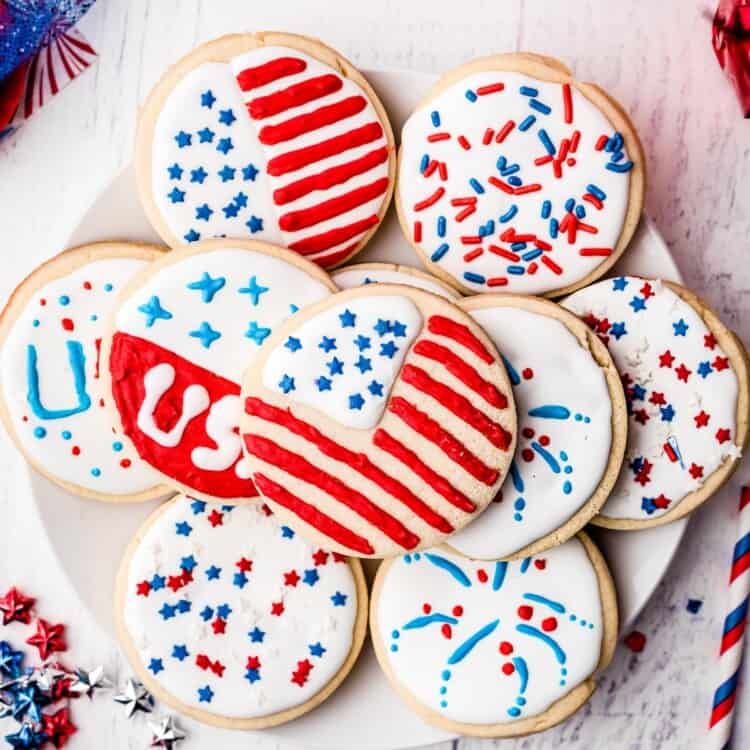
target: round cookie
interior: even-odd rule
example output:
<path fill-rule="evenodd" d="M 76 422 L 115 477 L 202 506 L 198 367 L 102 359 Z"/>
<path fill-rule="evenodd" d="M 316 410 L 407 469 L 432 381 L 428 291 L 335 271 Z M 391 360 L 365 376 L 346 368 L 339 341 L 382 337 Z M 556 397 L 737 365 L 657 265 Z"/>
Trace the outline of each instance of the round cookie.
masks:
<path fill-rule="evenodd" d="M 596 85 L 575 81 L 570 71 L 556 59 L 518 53 L 492 56 L 467 63 L 444 76 L 405 123 L 401 139 L 396 204 L 403 231 L 433 273 L 467 294 L 504 291 L 557 297 L 592 282 L 611 267 L 627 246 L 640 218 L 645 185 L 644 154 L 633 125 L 621 107 Z"/>
<path fill-rule="evenodd" d="M 404 284 L 424 290 L 453 301 L 460 299 L 460 295 L 452 288 L 429 274 L 412 267 L 394 264 L 373 262 L 351 265 L 339 269 L 330 274 L 334 282 L 340 289 L 348 289 L 372 283 Z"/>
<path fill-rule="evenodd" d="M 285 246 L 328 268 L 342 263 L 362 249 L 386 213 L 392 192 L 395 172 L 394 139 L 385 110 L 365 78 L 337 52 L 316 40 L 288 33 L 260 32 L 225 36 L 199 46 L 170 69 L 156 85 L 144 105 L 139 122 L 136 147 L 137 180 L 143 205 L 153 226 L 170 246 L 214 237 L 251 238 Z"/>
<path fill-rule="evenodd" d="M 593 523 L 611 528 L 633 529 L 662 524 L 685 516 L 710 496 L 730 477 L 748 440 L 748 369 L 744 347 L 697 296 L 677 284 L 633 277 L 617 277 L 581 290 L 564 301 L 565 307 L 582 317 L 607 345 L 623 381 L 630 419 L 625 462 L 612 494 Z"/>
<path fill-rule="evenodd" d="M 115 596 L 115 620 L 120 641 L 135 672 L 157 698 L 182 713 L 209 724 L 236 729 L 257 729 L 285 723 L 316 707 L 339 686 L 355 662 L 365 637 L 367 614 L 367 591 L 360 563 L 313 547 L 273 517 L 264 505 L 214 506 L 182 495 L 159 508 L 146 522 L 127 550 L 118 575 Z"/>
<path fill-rule="evenodd" d="M 104 377 L 109 383 L 122 431 L 142 459 L 156 469 L 168 484 L 176 489 L 207 500 L 239 500 L 257 495 L 243 461 L 237 427 L 240 414 L 240 382 L 244 369 L 252 366 L 262 345 L 276 326 L 305 305 L 321 300 L 337 289 L 321 269 L 288 250 L 248 240 L 207 240 L 167 254 L 138 277 L 126 288 L 112 317 L 103 346 Z"/>
<path fill-rule="evenodd" d="M 469 557 L 487 559 L 527 557 L 567 541 L 597 514 L 612 490 L 621 468 L 627 437 L 627 415 L 625 399 L 617 370 L 605 347 L 582 321 L 552 302 L 538 298 L 509 295 L 481 295 L 463 300 L 460 304 L 488 334 L 502 354 L 513 386 L 519 425 L 516 453 L 508 478 L 492 504 L 476 520 L 449 538 L 446 544 Z"/>
<path fill-rule="evenodd" d="M 0 317 L 0 371 L 2 375 L 0 415 L 7 430 L 28 461 L 43 475 L 71 492 L 104 501 L 139 501 L 165 494 L 161 480 L 116 433 L 110 413 L 103 408 L 109 393 L 100 379 L 100 349 L 106 318 L 114 307 L 118 292 L 137 274 L 163 253 L 160 247 L 138 243 L 104 241 L 67 250 L 38 267 L 15 290 Z"/>
<path fill-rule="evenodd" d="M 616 645 L 618 621 L 616 593 L 604 559 L 583 532 L 541 556 L 512 562 L 485 562 L 468 559 L 440 548 L 383 561 L 372 589 L 370 624 L 372 640 L 380 665 L 403 700 L 426 721 L 448 731 L 476 737 L 516 737 L 548 729 L 574 713 L 589 699 L 596 686 L 595 675 L 610 662 Z"/>
<path fill-rule="evenodd" d="M 401 285 L 374 284 L 342 292 L 311 307 L 277 330 L 264 347 L 256 367 L 246 370 L 242 391 L 244 412 L 240 425 L 244 450 L 257 489 L 283 520 L 320 545 L 362 557 L 384 557 L 435 544 L 479 514 L 496 494 L 508 469 L 515 444 L 516 420 L 511 388 L 501 360 L 490 340 L 471 318 L 452 303 L 424 291 Z"/>

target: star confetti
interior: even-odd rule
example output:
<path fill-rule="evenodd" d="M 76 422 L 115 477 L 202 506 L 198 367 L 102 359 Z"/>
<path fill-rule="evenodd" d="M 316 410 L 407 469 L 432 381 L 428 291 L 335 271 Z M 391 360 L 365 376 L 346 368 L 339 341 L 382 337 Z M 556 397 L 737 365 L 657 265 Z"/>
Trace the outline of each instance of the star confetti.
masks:
<path fill-rule="evenodd" d="M 131 718 L 137 712 L 151 713 L 154 704 L 154 700 L 150 694 L 140 682 L 132 678 L 127 680 L 124 690 L 114 697 L 114 701 L 126 707 L 126 717 Z"/>
<path fill-rule="evenodd" d="M 51 653 L 66 651 L 67 647 L 64 636 L 65 627 L 61 624 L 52 624 L 41 618 L 37 620 L 37 632 L 32 636 L 26 640 L 27 644 L 34 646 L 38 649 L 41 659 L 47 659 Z"/>
<path fill-rule="evenodd" d="M 177 726 L 172 715 L 161 718 L 158 722 L 148 722 L 152 735 L 151 747 L 159 747 L 168 750 L 172 750 L 176 744 L 187 736 Z"/>
<path fill-rule="evenodd" d="M 41 748 L 46 738 L 44 734 L 35 731 L 33 726 L 25 722 L 17 733 L 5 735 L 6 742 L 13 748 L 20 750 L 34 750 Z"/>
<path fill-rule="evenodd" d="M 0 597 L 0 609 L 3 619 L 3 625 L 7 625 L 12 622 L 17 621 L 28 625 L 31 621 L 31 609 L 35 602 L 34 598 L 24 596 L 16 587 L 12 587 L 3 597 Z"/>
<path fill-rule="evenodd" d="M 76 733 L 77 728 L 70 720 L 69 712 L 67 708 L 62 708 L 54 713 L 42 715 L 42 731 L 45 736 L 46 740 L 56 748 L 61 748 L 65 746 L 71 736 Z"/>
<path fill-rule="evenodd" d="M 106 689 L 111 687 L 111 684 L 104 674 L 104 668 L 99 666 L 90 671 L 79 668 L 75 670 L 75 678 L 69 688 L 70 693 L 79 696 L 86 696 L 92 699 L 97 689 Z"/>

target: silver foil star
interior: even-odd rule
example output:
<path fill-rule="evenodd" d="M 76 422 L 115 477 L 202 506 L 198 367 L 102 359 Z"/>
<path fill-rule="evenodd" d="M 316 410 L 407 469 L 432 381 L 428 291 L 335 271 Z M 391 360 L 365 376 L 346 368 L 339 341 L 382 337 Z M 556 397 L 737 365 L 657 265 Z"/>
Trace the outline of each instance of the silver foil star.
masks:
<path fill-rule="evenodd" d="M 126 707 L 126 714 L 127 718 L 131 718 L 137 712 L 151 713 L 154 704 L 154 700 L 150 694 L 145 688 L 142 683 L 130 677 L 126 682 L 124 690 L 120 693 L 114 696 L 114 701 Z"/>
<path fill-rule="evenodd" d="M 89 671 L 79 668 L 75 670 L 75 679 L 68 691 L 78 696 L 87 696 L 92 699 L 97 689 L 106 689 L 111 687 L 111 684 L 104 674 L 104 669 L 101 665 Z"/>
<path fill-rule="evenodd" d="M 151 747 L 159 747 L 168 750 L 172 750 L 177 743 L 187 737 L 176 725 L 173 716 L 166 716 L 161 718 L 158 722 L 148 722 L 152 735 Z"/>

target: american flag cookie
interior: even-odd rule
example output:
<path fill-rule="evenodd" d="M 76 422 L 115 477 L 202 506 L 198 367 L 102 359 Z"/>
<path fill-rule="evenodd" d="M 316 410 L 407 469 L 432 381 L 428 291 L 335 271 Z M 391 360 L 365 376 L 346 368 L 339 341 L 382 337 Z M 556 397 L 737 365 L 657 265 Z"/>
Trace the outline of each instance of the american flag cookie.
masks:
<path fill-rule="evenodd" d="M 614 585 L 603 557 L 585 534 L 581 533 L 542 555 L 515 561 L 478 561 L 438 547 L 384 561 L 378 571 L 371 595 L 370 630 L 379 664 L 403 700 L 426 721 L 448 731 L 469 736 L 495 738 L 519 737 L 548 729 L 572 715 L 588 700 L 596 688 L 596 675 L 608 665 L 615 650 L 618 624 L 617 600 Z"/>
<path fill-rule="evenodd" d="M 337 290 L 324 270 L 293 252 L 251 240 L 208 240 L 168 253 L 135 279 L 124 291 L 110 319 L 102 346 L 102 376 L 112 397 L 113 411 L 129 450 L 155 469 L 169 486 L 205 500 L 238 501 L 256 496 L 247 465 L 242 460 L 238 427 L 240 412 L 240 384 L 244 368 L 253 366 L 264 342 L 278 325 L 305 306 L 325 298 Z"/>
<path fill-rule="evenodd" d="M 150 692 L 174 709 L 205 723 L 235 729 L 260 729 L 292 720 L 321 704 L 344 680 L 356 660 L 365 637 L 367 616 L 367 590 L 360 562 L 315 547 L 274 517 L 265 505 L 246 504 L 237 506 L 213 504 L 180 495 L 155 511 L 130 544 L 120 568 L 115 589 L 115 621 L 119 639 L 132 667 Z"/>
<path fill-rule="evenodd" d="M 391 198 L 395 172 L 394 140 L 387 115 L 371 86 L 359 72 L 337 52 L 316 40 L 288 33 L 262 32 L 224 36 L 198 47 L 169 70 L 152 91 L 140 115 L 136 147 L 136 168 L 140 195 L 150 221 L 170 246 L 214 237 L 251 238 L 287 247 L 326 268 L 341 264 L 361 250 L 381 222 Z"/>
<path fill-rule="evenodd" d="M 614 490 L 594 523 L 617 529 L 633 529 L 663 524 L 685 516 L 718 490 L 736 468 L 748 440 L 749 405 L 747 360 L 744 346 L 709 307 L 689 290 L 670 282 L 623 276 L 602 281 L 565 299 L 564 306 L 581 317 L 606 344 L 619 371 L 625 390 L 629 420 L 629 430 L 625 461 Z"/>
<path fill-rule="evenodd" d="M 409 266 L 378 262 L 370 262 L 344 266 L 331 274 L 331 278 L 340 289 L 349 289 L 354 287 L 376 283 L 403 284 L 424 290 L 453 301 L 460 299 L 461 295 L 453 288 L 431 275 L 423 271 Z"/>
<path fill-rule="evenodd" d="M 476 520 L 449 538 L 446 544 L 469 557 L 487 559 L 528 557 L 560 544 L 575 534 L 599 512 L 618 479 L 626 445 L 628 421 L 625 398 L 618 371 L 606 348 L 581 320 L 551 301 L 527 296 L 493 294 L 470 297 L 458 304 L 481 326 L 500 351 L 511 380 L 518 417 L 518 442 L 509 475 L 493 503 Z"/>
<path fill-rule="evenodd" d="M 257 489 L 279 517 L 315 543 L 360 557 L 385 557 L 434 545 L 476 517 L 494 497 L 509 467 L 515 444 L 516 422 L 512 391 L 499 354 L 478 325 L 465 313 L 445 299 L 411 287 L 379 283 L 344 291 L 308 309 L 275 332 L 243 380 L 241 432 L 244 452 Z"/>
<path fill-rule="evenodd" d="M 396 204 L 403 231 L 431 271 L 466 294 L 500 291 L 558 297 L 602 276 L 625 250 L 640 218 L 645 184 L 644 154 L 634 127 L 622 108 L 596 85 L 576 81 L 569 70 L 557 60 L 521 52 L 474 60 L 445 75 L 407 120 L 402 131 Z"/>
<path fill-rule="evenodd" d="M 101 376 L 100 348 L 107 318 L 115 306 L 117 296 L 133 277 L 162 255 L 163 247 L 131 242 L 101 242 L 70 249 L 39 266 L 14 291 L 0 316 L 0 415 L 7 431 L 30 464 L 43 475 L 73 493 L 105 501 L 138 501 L 156 497 L 167 492 L 158 474 L 143 462 L 115 426 L 116 422 L 104 405 L 110 398 Z"/>

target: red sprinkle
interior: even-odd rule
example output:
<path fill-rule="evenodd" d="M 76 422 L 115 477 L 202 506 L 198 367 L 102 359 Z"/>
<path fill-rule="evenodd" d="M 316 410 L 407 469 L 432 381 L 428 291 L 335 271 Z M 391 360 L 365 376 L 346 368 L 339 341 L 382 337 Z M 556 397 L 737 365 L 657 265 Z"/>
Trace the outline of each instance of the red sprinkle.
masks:
<path fill-rule="evenodd" d="M 494 135 L 494 130 L 488 127 L 485 131 L 483 138 L 483 145 L 489 145 L 491 142 Z"/>
<path fill-rule="evenodd" d="M 606 257 L 612 254 L 612 248 L 582 248 L 579 250 L 579 254 L 584 257 Z"/>
<path fill-rule="evenodd" d="M 575 130 L 571 139 L 570 150 L 571 153 L 576 153 L 577 149 L 580 142 L 581 134 L 579 130 Z"/>
<path fill-rule="evenodd" d="M 503 83 L 499 82 L 498 83 L 485 85 L 476 89 L 476 93 L 481 96 L 503 91 L 505 87 Z"/>
<path fill-rule="evenodd" d="M 495 245 L 489 245 L 489 251 L 499 256 L 511 261 L 516 262 L 520 261 L 520 256 L 513 252 L 509 250 L 499 247 Z"/>
<path fill-rule="evenodd" d="M 432 195 L 422 201 L 419 202 L 414 205 L 414 211 L 421 211 L 433 205 L 442 198 L 445 193 L 445 189 L 443 187 L 439 187 Z"/>
<path fill-rule="evenodd" d="M 506 193 L 512 195 L 514 194 L 514 188 L 508 184 L 501 180 L 491 175 L 488 179 L 489 183 Z"/>
<path fill-rule="evenodd" d="M 512 653 L 514 649 L 511 643 L 506 641 L 502 641 L 499 646 L 500 653 L 504 655 L 508 655 Z"/>
<path fill-rule="evenodd" d="M 422 225 L 421 221 L 415 221 L 413 231 L 413 240 L 417 243 L 421 242 L 422 238 Z"/>
<path fill-rule="evenodd" d="M 430 142 L 436 142 L 450 139 L 451 135 L 445 131 L 440 133 L 435 133 L 431 134 L 426 138 Z"/>
<path fill-rule="evenodd" d="M 469 216 L 476 212 L 476 207 L 472 205 L 468 206 L 460 212 L 454 217 L 456 222 L 461 222 Z"/>
<path fill-rule="evenodd" d="M 607 135 L 601 135 L 597 141 L 596 140 L 595 149 L 600 152 L 604 147 L 609 139 Z"/>
<path fill-rule="evenodd" d="M 483 255 L 484 251 L 484 248 L 477 248 L 467 253 L 463 256 L 463 260 L 468 263 Z"/>
<path fill-rule="evenodd" d="M 63 329 L 67 331 L 73 331 L 74 329 L 74 323 L 72 319 L 68 318 L 63 318 L 61 322 L 62 324 Z"/>
<path fill-rule="evenodd" d="M 492 277 L 487 280 L 487 285 L 490 287 L 506 286 L 508 283 L 507 277 Z"/>
<path fill-rule="evenodd" d="M 585 193 L 582 198 L 593 205 L 600 211 L 603 207 L 603 203 L 597 198 L 593 195 L 589 193 Z"/>
<path fill-rule="evenodd" d="M 488 579 L 488 575 L 486 571 L 485 570 L 480 568 L 477 572 L 477 577 L 480 583 L 486 583 Z"/>
<path fill-rule="evenodd" d="M 522 605 L 518 607 L 517 612 L 519 617 L 524 620 L 530 620 L 533 615 L 533 608 L 528 605 Z"/>
<path fill-rule="evenodd" d="M 495 138 L 495 143 L 502 143 L 515 126 L 515 122 L 513 120 L 509 120 L 498 132 Z"/>
<path fill-rule="evenodd" d="M 509 676 L 515 672 L 515 668 L 513 664 L 510 662 L 505 662 L 502 667 L 502 671 L 504 674 Z"/>
<path fill-rule="evenodd" d="M 471 145 L 464 135 L 460 135 L 457 140 L 458 140 L 459 145 L 465 150 L 469 150 L 471 149 Z"/>
<path fill-rule="evenodd" d="M 448 179 L 448 175 L 447 164 L 444 162 L 439 162 L 438 166 L 439 176 L 442 181 L 446 181 Z"/>
<path fill-rule="evenodd" d="M 564 83 L 562 88 L 564 111 L 564 119 L 567 124 L 571 124 L 573 121 L 573 109 L 570 83 Z"/>
<path fill-rule="evenodd" d="M 438 169 L 438 162 L 435 160 L 431 160 L 428 165 L 423 174 L 424 178 L 428 178 Z"/>

